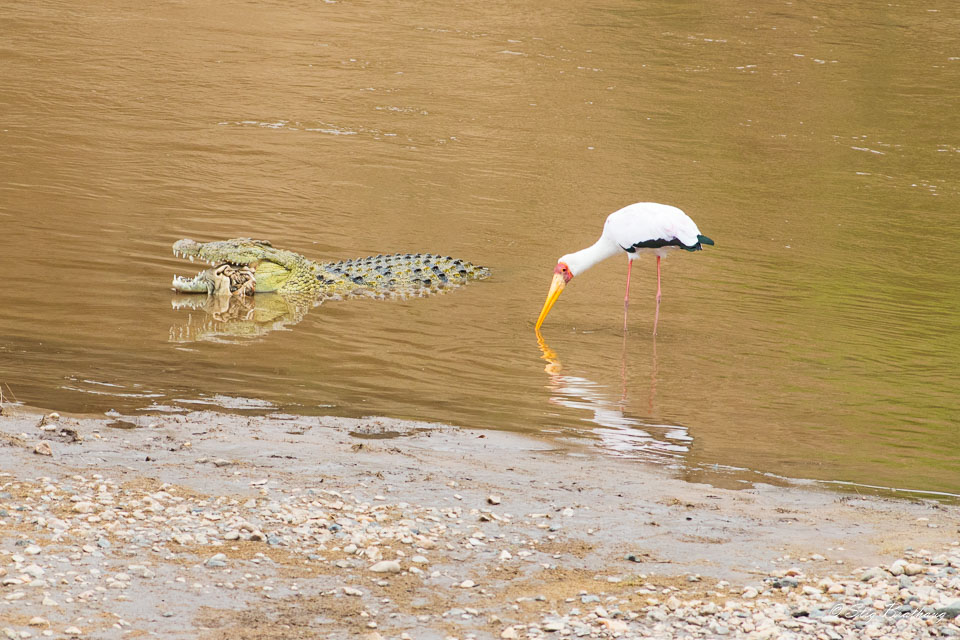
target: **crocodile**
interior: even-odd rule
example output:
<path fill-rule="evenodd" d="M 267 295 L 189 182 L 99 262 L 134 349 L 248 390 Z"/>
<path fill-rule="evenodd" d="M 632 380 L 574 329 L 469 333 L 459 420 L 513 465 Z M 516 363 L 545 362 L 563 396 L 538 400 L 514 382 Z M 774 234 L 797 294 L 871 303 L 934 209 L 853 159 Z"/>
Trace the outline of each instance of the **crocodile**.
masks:
<path fill-rule="evenodd" d="M 191 278 L 173 277 L 173 290 L 183 293 L 203 293 L 218 297 L 242 297 L 264 293 L 301 296 L 308 295 L 318 298 L 359 296 L 386 297 L 419 297 L 449 290 L 470 281 L 487 277 L 491 273 L 488 269 L 459 259 L 427 253 L 398 253 L 331 262 L 315 262 L 297 253 L 273 247 L 269 241 L 244 238 L 202 243 L 187 239 L 178 240 L 173 246 L 174 255 L 192 260 L 198 259 L 212 265 Z"/>

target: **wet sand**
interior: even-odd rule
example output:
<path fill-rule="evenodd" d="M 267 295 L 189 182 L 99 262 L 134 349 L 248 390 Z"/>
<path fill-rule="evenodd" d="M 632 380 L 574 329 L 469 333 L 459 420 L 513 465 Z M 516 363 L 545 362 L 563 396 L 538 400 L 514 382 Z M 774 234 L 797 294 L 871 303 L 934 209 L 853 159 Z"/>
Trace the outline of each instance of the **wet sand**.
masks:
<path fill-rule="evenodd" d="M 42 412 L 6 405 L 0 422 L 0 630 L 8 637 L 314 638 L 318 637 L 425 638 L 632 637 L 916 637 L 927 632 L 960 635 L 950 604 L 960 597 L 958 509 L 931 501 L 903 500 L 835 493 L 809 486 L 761 485 L 733 491 L 673 478 L 670 471 L 514 434 L 375 418 L 357 420 L 292 416 L 242 416 L 205 412 L 112 418 L 47 417 Z M 860 604 L 878 616 L 852 615 Z"/>

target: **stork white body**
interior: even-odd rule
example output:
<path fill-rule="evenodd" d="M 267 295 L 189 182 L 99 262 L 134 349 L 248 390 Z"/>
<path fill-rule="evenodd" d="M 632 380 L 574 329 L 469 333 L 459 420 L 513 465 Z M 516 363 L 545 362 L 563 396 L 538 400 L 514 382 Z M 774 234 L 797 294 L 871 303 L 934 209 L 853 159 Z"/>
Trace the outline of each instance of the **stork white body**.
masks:
<path fill-rule="evenodd" d="M 629 299 L 629 286 L 632 263 L 641 253 L 655 253 L 657 257 L 657 309 L 654 325 L 654 335 L 657 327 L 661 294 L 660 285 L 660 261 L 668 252 L 678 249 L 693 251 L 700 250 L 702 244 L 714 244 L 712 240 L 702 235 L 693 220 L 677 207 L 651 202 L 643 202 L 630 205 L 610 214 L 607 218 L 600 238 L 590 247 L 562 256 L 558 261 L 552 285 L 536 326 L 538 331 L 550 309 L 568 281 L 598 263 L 617 254 L 626 254 L 628 259 L 627 290 L 624 300 L 625 309 L 624 326 L 626 330 L 626 310 Z"/>

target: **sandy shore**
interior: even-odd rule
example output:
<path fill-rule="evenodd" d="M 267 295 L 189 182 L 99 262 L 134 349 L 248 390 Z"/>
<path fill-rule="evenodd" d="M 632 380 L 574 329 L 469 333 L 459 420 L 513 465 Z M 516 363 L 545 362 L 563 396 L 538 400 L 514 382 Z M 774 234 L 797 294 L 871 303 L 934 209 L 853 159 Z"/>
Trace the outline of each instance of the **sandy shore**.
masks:
<path fill-rule="evenodd" d="M 6 406 L 0 422 L 0 637 L 165 638 L 423 638 L 654 637 L 843 638 L 960 636 L 960 553 L 957 508 L 936 503 L 853 496 L 810 488 L 761 485 L 736 491 L 672 479 L 668 471 L 514 435 L 383 419 L 357 420 L 287 416 L 251 417 L 211 413 L 141 416 L 137 428 L 121 429 L 113 419 L 51 417 L 23 408 Z"/>

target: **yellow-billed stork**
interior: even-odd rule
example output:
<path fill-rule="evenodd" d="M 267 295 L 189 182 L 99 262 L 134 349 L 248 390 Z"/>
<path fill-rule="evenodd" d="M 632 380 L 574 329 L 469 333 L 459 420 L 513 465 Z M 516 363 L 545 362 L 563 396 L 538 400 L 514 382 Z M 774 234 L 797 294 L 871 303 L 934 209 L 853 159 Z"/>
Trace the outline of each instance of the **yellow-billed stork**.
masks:
<path fill-rule="evenodd" d="M 628 259 L 628 265 L 624 306 L 624 329 L 626 329 L 626 312 L 629 300 L 629 288 L 632 263 L 642 252 L 656 253 L 657 265 L 657 304 L 653 331 L 656 335 L 661 295 L 660 280 L 660 261 L 670 250 L 681 249 L 688 251 L 702 250 L 702 245 L 714 245 L 714 241 L 701 234 L 696 224 L 681 209 L 668 205 L 650 202 L 632 204 L 612 213 L 607 217 L 601 236 L 592 246 L 563 256 L 558 260 L 548 295 L 536 323 L 537 332 L 566 285 L 574 276 L 579 275 L 596 264 L 617 254 L 625 253 Z"/>

